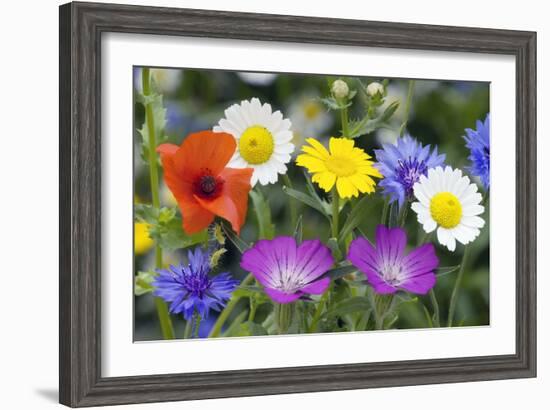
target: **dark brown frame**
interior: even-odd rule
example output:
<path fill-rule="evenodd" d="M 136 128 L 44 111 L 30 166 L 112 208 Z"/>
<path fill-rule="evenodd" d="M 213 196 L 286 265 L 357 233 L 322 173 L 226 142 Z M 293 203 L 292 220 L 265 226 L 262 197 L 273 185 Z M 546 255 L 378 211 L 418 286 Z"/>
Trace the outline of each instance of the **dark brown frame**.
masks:
<path fill-rule="evenodd" d="M 60 355 L 60 403 L 73 407 L 320 391 L 533 377 L 536 372 L 536 33 L 532 32 L 302 17 L 87 3 L 70 3 L 60 7 Z M 516 81 L 517 211 L 516 314 L 516 353 L 511 355 L 320 366 L 107 378 L 101 377 L 100 297 L 101 259 L 101 100 L 100 96 L 101 34 L 115 32 L 309 43 L 515 55 L 517 72 Z"/>

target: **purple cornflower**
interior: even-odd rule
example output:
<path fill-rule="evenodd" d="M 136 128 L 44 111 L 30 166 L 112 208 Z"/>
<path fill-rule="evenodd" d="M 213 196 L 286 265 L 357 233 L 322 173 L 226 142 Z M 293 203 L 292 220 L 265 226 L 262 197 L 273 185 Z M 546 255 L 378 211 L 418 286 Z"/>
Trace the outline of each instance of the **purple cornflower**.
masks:
<path fill-rule="evenodd" d="M 266 293 L 273 301 L 283 304 L 293 302 L 305 294 L 323 294 L 330 283 L 330 277 L 320 277 L 331 268 L 334 262 L 330 249 L 317 240 L 307 240 L 298 246 L 294 238 L 281 236 L 271 240 L 260 240 L 251 248 L 244 252 L 241 262 L 241 267 L 252 273 L 259 283 L 263 286 Z"/>
<path fill-rule="evenodd" d="M 436 279 L 434 272 L 439 263 L 438 259 L 435 254 L 434 248 L 431 243 L 420 246 L 405 255 L 405 249 L 407 241 L 405 230 L 401 228 L 388 228 L 383 225 L 379 225 L 376 230 L 376 243 L 374 247 L 367 239 L 360 237 L 354 239 L 350 245 L 348 259 L 360 270 L 365 274 L 369 283 L 378 294 L 392 294 L 399 290 L 403 290 L 418 294 L 425 294 L 435 285 Z"/>
<path fill-rule="evenodd" d="M 378 162 L 376 165 L 384 177 L 379 183 L 379 186 L 383 188 L 383 194 L 390 196 L 390 203 L 397 200 L 400 208 L 405 202 L 413 197 L 413 186 L 419 179 L 421 175 L 427 175 L 428 169 L 443 165 L 445 158 L 445 154 L 438 155 L 438 151 L 436 146 L 430 153 L 430 145 L 424 146 L 411 136 L 407 134 L 397 140 L 396 144 L 383 144 L 382 149 L 374 150 Z"/>
<path fill-rule="evenodd" d="M 484 188 L 488 190 L 490 186 L 490 116 L 488 113 L 484 122 L 477 121 L 475 130 L 467 128 L 465 131 L 467 135 L 463 137 L 466 141 L 466 145 L 470 150 L 470 155 L 468 158 L 472 164 L 468 168 L 472 175 L 479 177 Z"/>
<path fill-rule="evenodd" d="M 188 265 L 181 264 L 177 266 L 171 265 L 169 269 L 161 269 L 157 270 L 158 275 L 152 283 L 155 289 L 153 293 L 170 303 L 169 312 L 175 314 L 182 313 L 186 320 L 191 319 L 195 311 L 203 318 L 207 317 L 210 310 L 220 311 L 229 299 L 239 282 L 232 279 L 229 273 L 225 272 L 209 278 L 210 267 L 209 254 L 197 247 L 194 251 L 188 250 Z"/>

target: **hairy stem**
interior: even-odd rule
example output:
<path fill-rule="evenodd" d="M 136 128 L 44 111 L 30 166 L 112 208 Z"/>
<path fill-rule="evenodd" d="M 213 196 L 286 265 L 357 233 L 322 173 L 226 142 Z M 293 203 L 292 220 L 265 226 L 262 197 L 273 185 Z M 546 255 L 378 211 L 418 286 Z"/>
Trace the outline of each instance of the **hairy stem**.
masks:
<path fill-rule="evenodd" d="M 292 231 L 295 227 L 297 223 L 297 204 L 295 199 L 291 197 L 289 197 L 289 203 L 290 217 L 291 229 Z M 293 189 L 293 185 L 288 175 L 289 174 L 284 174 L 283 179 L 284 185 L 288 187 L 289 189 Z"/>
<path fill-rule="evenodd" d="M 336 185 L 335 185 L 332 190 L 332 237 L 334 238 L 338 238 L 339 226 L 339 196 L 337 190 Z"/>
<path fill-rule="evenodd" d="M 156 140 L 153 108 L 150 101 L 145 104 L 145 111 L 149 140 L 149 145 L 148 149 L 149 153 L 149 168 L 152 203 L 153 207 L 158 210 L 160 207 L 158 172 L 156 152 Z M 173 326 L 166 303 L 161 298 L 155 297 L 155 304 L 162 332 L 164 339 L 174 339 L 175 337 Z M 142 68 L 142 87 L 144 96 L 148 96 L 151 94 L 150 71 L 148 68 Z M 162 268 L 162 250 L 158 242 L 155 242 L 155 267 L 158 269 Z"/>
<path fill-rule="evenodd" d="M 406 102 L 404 110 L 404 118 L 399 130 L 399 135 L 402 136 L 404 135 L 407 125 L 409 117 L 411 104 L 412 104 L 412 100 L 414 92 L 415 80 L 409 80 L 408 85 L 408 90 Z"/>

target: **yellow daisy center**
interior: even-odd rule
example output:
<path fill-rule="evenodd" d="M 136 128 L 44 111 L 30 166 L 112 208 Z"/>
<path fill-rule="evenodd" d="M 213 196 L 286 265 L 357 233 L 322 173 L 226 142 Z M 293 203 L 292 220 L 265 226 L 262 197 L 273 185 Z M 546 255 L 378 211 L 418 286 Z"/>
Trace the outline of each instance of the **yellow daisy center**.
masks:
<path fill-rule="evenodd" d="M 352 175 L 356 173 L 356 168 L 354 162 L 349 159 L 351 158 L 346 157 L 342 157 L 331 155 L 326 161 L 326 165 L 327 169 L 338 177 L 344 177 Z"/>
<path fill-rule="evenodd" d="M 310 120 L 314 119 L 320 114 L 321 108 L 319 104 L 315 102 L 311 101 L 304 103 L 303 110 L 304 114 L 306 118 Z"/>
<path fill-rule="evenodd" d="M 273 153 L 274 149 L 274 142 L 273 135 L 264 127 L 256 125 L 248 128 L 244 131 L 239 140 L 239 147 L 240 155 L 250 164 L 261 164 L 267 162 Z"/>
<path fill-rule="evenodd" d="M 448 229 L 456 227 L 460 222 L 462 215 L 462 207 L 460 202 L 456 196 L 449 192 L 440 192 L 433 196 L 430 203 L 430 210 L 432 218 L 441 226 Z"/>

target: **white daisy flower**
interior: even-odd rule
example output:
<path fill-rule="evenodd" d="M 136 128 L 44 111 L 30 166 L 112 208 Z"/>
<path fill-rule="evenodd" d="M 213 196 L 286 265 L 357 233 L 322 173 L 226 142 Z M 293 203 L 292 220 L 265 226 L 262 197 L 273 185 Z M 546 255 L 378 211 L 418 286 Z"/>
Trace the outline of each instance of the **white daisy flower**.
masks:
<path fill-rule="evenodd" d="M 253 98 L 249 101 L 245 100 L 238 104 L 234 104 L 225 110 L 225 117 L 213 128 L 213 132 L 225 132 L 235 136 L 238 148 L 227 166 L 235 168 L 254 168 L 251 184 L 253 186 L 259 181 L 261 185 L 265 185 L 278 182 L 278 174 L 286 174 L 288 163 L 295 148 L 291 141 L 293 136 L 290 119 L 284 119 L 280 111 L 272 112 L 271 105 L 266 103 L 262 105 L 258 98 Z"/>
<path fill-rule="evenodd" d="M 294 142 L 296 146 L 300 146 L 304 144 L 306 138 L 314 138 L 319 139 L 331 126 L 333 122 L 332 117 L 327 111 L 318 98 L 312 94 L 307 94 L 301 96 L 292 102 L 289 107 L 289 117 L 292 123 L 292 127 L 294 132 Z"/>
<path fill-rule="evenodd" d="M 429 169 L 427 177 L 422 175 L 419 180 L 413 187 L 415 197 L 420 202 L 414 202 L 411 207 L 417 214 L 418 222 L 423 225 L 424 230 L 429 233 L 437 229 L 437 237 L 439 242 L 451 251 L 456 249 L 456 240 L 465 245 L 475 239 L 480 233 L 480 229 L 485 225 L 485 221 L 477 215 L 484 213 L 484 208 L 481 204 L 482 196 L 478 191 L 477 185 L 471 182 L 468 176 L 463 176 L 461 170 L 448 167 L 444 168 L 438 167 Z"/>
<path fill-rule="evenodd" d="M 272 84 L 277 77 L 277 73 L 271 73 L 249 72 L 238 72 L 237 74 L 242 80 L 248 84 L 255 86 L 268 86 Z"/>

